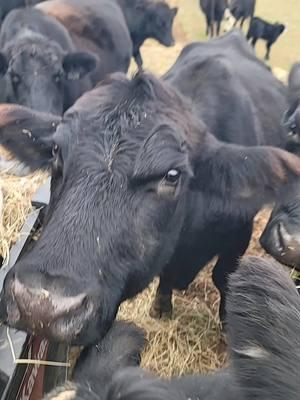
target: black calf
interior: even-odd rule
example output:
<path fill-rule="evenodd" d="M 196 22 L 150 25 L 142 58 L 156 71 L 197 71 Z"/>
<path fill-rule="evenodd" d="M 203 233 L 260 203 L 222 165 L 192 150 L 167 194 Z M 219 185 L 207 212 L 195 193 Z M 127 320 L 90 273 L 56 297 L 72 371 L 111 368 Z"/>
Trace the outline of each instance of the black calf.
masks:
<path fill-rule="evenodd" d="M 269 23 L 258 17 L 254 17 L 251 21 L 248 33 L 246 38 L 251 41 L 252 46 L 255 47 L 257 40 L 261 39 L 267 42 L 266 45 L 266 52 L 265 59 L 269 61 L 271 48 L 278 38 L 284 31 L 286 27 L 282 24 L 277 23 L 273 24 Z"/>

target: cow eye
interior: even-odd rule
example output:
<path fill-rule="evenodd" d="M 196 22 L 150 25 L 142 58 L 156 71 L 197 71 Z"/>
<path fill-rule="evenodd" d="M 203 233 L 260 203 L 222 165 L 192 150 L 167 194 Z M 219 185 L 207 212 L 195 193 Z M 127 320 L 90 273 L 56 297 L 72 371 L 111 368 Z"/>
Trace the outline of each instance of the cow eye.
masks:
<path fill-rule="evenodd" d="M 56 158 L 58 154 L 58 151 L 59 149 L 57 144 L 55 144 L 52 148 L 52 154 L 53 158 Z"/>
<path fill-rule="evenodd" d="M 172 169 L 168 171 L 164 178 L 165 182 L 171 185 L 176 185 L 178 182 L 181 175 L 181 172 L 179 170 L 175 169 Z"/>

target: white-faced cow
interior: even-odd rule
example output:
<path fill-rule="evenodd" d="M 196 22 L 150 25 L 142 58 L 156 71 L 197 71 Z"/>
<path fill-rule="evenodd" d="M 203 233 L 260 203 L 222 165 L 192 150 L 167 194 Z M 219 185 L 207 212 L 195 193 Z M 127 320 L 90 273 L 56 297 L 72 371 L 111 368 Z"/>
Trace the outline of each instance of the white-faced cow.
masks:
<path fill-rule="evenodd" d="M 136 366 L 143 343 L 143 333 L 136 327 L 119 322 L 115 323 L 104 339 L 96 346 L 92 346 L 85 349 L 76 364 L 72 381 L 57 389 L 46 397 L 46 400 L 66 399 L 71 400 L 145 400 L 149 399 L 162 400 L 254 400 L 298 400 L 300 388 L 299 382 L 300 356 L 299 350 L 300 342 L 300 298 L 291 279 L 276 263 L 253 257 L 243 260 L 239 271 L 234 273 L 230 278 L 228 302 L 228 323 L 230 359 L 229 367 L 207 376 L 197 375 L 174 377 L 169 380 L 164 380 L 153 376 Z"/>
<path fill-rule="evenodd" d="M 42 234 L 32 249 L 8 272 L 0 298 L 0 320 L 13 327 L 43 335 L 56 340 L 80 344 L 94 343 L 111 325 L 121 302 L 143 290 L 156 275 L 163 276 L 159 292 L 162 310 L 166 302 L 170 306 L 172 289 L 185 287 L 210 258 L 219 253 L 220 258 L 214 270 L 214 281 L 221 294 L 221 318 L 223 319 L 228 274 L 237 268 L 237 259 L 246 249 L 251 233 L 251 221 L 258 209 L 267 202 L 276 198 L 290 181 L 297 180 L 300 173 L 300 160 L 296 156 L 277 148 L 262 146 L 227 143 L 210 134 L 207 128 L 192 110 L 192 105 L 168 84 L 145 73 L 141 73 L 129 80 L 122 74 L 115 74 L 105 80 L 92 91 L 85 94 L 64 114 L 63 118 L 30 110 L 20 106 L 0 105 L 0 143 L 33 169 L 52 168 L 51 198 Z M 253 131 L 247 132 L 246 120 L 243 126 L 244 135 L 253 135 Z"/>
<path fill-rule="evenodd" d="M 122 11 L 115 0 L 49 0 L 38 4 L 36 8 L 55 18 L 65 26 L 77 48 L 82 51 L 88 50 L 97 55 L 100 61 L 96 69 L 92 72 L 91 77 L 93 83 L 96 84 L 101 80 L 109 73 L 120 71 L 127 72 L 133 52 L 130 34 Z"/>
<path fill-rule="evenodd" d="M 165 0 L 155 1 L 157 0 L 117 0 L 124 14 L 131 37 L 133 45 L 133 56 L 138 67 L 141 68 L 143 64 L 140 49 L 146 39 L 151 38 L 156 39 L 161 44 L 167 47 L 173 46 L 175 42 L 172 32 L 174 19 L 178 11 L 177 7 L 171 8 Z"/>
<path fill-rule="evenodd" d="M 1 85 L 4 89 L 2 96 L 3 101 L 21 104 L 37 110 L 62 115 L 84 91 L 92 87 L 92 83 L 87 75 L 97 66 L 97 58 L 92 54 L 84 52 L 78 52 L 67 31 L 59 22 L 38 10 L 30 8 L 20 8 L 10 12 L 2 24 L 0 35 L 0 73 L 2 77 Z"/>

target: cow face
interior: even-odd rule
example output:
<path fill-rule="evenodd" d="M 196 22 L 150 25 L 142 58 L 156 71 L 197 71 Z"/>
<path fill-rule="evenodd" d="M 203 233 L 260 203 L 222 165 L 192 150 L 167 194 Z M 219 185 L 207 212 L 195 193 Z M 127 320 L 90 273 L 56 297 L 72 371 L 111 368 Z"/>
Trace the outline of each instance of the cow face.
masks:
<path fill-rule="evenodd" d="M 64 103 L 66 92 L 66 85 L 75 80 L 79 80 L 96 67 L 96 60 L 94 56 L 84 53 L 76 53 L 64 54 L 61 48 L 55 43 L 40 37 L 33 37 L 31 38 L 26 36 L 21 39 L 17 39 L 10 43 L 0 55 L 0 74 L 5 78 L 6 84 L 6 95 L 8 101 L 26 106 L 41 111 L 49 112 L 55 114 L 62 115 L 64 108 Z"/>
<path fill-rule="evenodd" d="M 150 8 L 147 11 L 147 19 L 146 23 L 145 30 L 149 36 L 155 39 L 160 43 L 168 47 L 173 46 L 175 42 L 172 32 L 173 26 L 173 22 L 178 10 L 176 7 L 171 9 L 169 7 L 165 2 L 155 2 L 149 5 Z"/>
<path fill-rule="evenodd" d="M 266 227 L 260 239 L 260 242 L 263 248 L 276 259 L 280 262 L 287 265 L 300 270 L 300 190 L 300 186 L 297 186 L 296 188 L 283 202 L 276 205 L 273 211 Z"/>
<path fill-rule="evenodd" d="M 46 224 L 40 239 L 32 252 L 13 268 L 7 277 L 1 299 L 6 314 L 4 318 L 9 325 L 32 332 L 40 333 L 53 339 L 78 343 L 90 343 L 103 334 L 112 322 L 120 302 L 126 297 L 131 297 L 145 287 L 167 261 L 173 249 L 182 226 L 187 189 L 191 174 L 187 137 L 189 121 L 183 117 L 182 102 L 164 89 L 156 80 L 137 78 L 132 82 L 123 79 L 108 83 L 84 96 L 64 116 L 54 135 L 51 133 L 58 121 L 52 116 L 47 119 L 44 114 L 33 113 L 35 117 L 25 116 L 22 108 L 12 111 L 11 105 L 2 115 L 2 122 L 18 119 L 18 130 L 23 123 L 35 138 L 31 152 L 37 154 L 35 160 L 47 161 L 52 168 L 52 179 L 51 198 Z M 10 144 L 14 130 L 10 124 L 7 140 Z M 21 135 L 28 143 L 29 137 Z"/>
<path fill-rule="evenodd" d="M 127 80 L 121 73 L 110 77 L 95 89 L 82 97 L 61 118 L 13 105 L 0 105 L 0 143 L 32 168 L 52 167 L 51 199 L 42 234 L 32 250 L 23 257 L 7 275 L 0 297 L 0 320 L 13 327 L 46 336 L 54 340 L 67 341 L 76 344 L 88 344 L 97 341 L 110 326 L 122 301 L 135 295 L 147 286 L 154 276 L 160 274 L 174 252 L 181 234 L 185 241 L 187 232 L 193 233 L 192 226 L 202 229 L 205 219 L 208 224 L 212 205 L 217 208 L 211 218 L 214 222 L 217 215 L 232 215 L 236 218 L 250 218 L 264 202 L 274 198 L 280 187 L 292 177 L 300 175 L 300 159 L 279 149 L 268 147 L 244 147 L 220 142 L 207 132 L 206 127 L 191 112 L 191 105 L 166 84 L 147 74 L 140 73 L 132 80 Z"/>

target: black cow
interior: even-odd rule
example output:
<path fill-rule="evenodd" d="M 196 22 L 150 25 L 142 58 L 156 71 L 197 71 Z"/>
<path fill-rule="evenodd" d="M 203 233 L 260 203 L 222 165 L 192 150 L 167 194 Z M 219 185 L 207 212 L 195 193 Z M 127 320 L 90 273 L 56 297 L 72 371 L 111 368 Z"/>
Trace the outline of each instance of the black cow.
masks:
<path fill-rule="evenodd" d="M 285 88 L 271 73 L 265 65 L 254 56 L 243 35 L 239 31 L 234 31 L 224 37 L 207 42 L 192 44 L 184 48 L 175 64 L 163 78 L 180 92 L 191 100 L 195 112 L 220 141 L 248 146 L 265 145 L 284 147 L 286 143 L 286 134 L 281 125 L 281 117 L 287 105 Z M 183 232 L 175 253 L 163 271 L 155 303 L 151 315 L 168 314 L 172 308 L 171 301 L 172 289 L 186 289 L 196 275 L 213 257 L 219 256 L 213 274 L 214 282 L 224 297 L 226 284 L 225 271 L 229 273 L 236 268 L 237 260 L 246 251 L 252 232 L 252 221 L 257 209 L 247 213 L 241 212 L 236 214 L 232 212 L 233 202 L 222 200 L 222 206 L 217 200 L 213 189 L 209 189 L 210 179 L 199 171 L 205 190 L 201 185 L 200 190 L 211 192 L 208 196 L 204 196 L 205 211 L 202 215 L 199 209 L 197 214 L 190 215 L 191 220 L 186 225 L 192 224 L 187 229 L 188 234 Z M 224 303 L 221 302 L 221 319 L 224 313 Z M 231 159 L 231 166 L 235 163 L 236 159 Z M 240 171 L 241 180 L 244 172 Z M 246 197 L 251 193 L 244 193 Z"/>
<path fill-rule="evenodd" d="M 278 23 L 272 24 L 258 17 L 254 17 L 251 21 L 249 29 L 247 35 L 247 40 L 251 40 L 252 47 L 255 47 L 257 40 L 260 39 L 266 41 L 266 52 L 265 59 L 268 60 L 270 59 L 270 53 L 272 45 L 276 42 L 278 38 L 285 30 L 285 25 Z"/>
<path fill-rule="evenodd" d="M 265 250 L 280 262 L 300 271 L 300 185 L 298 184 L 288 193 L 282 201 L 275 206 L 273 210 L 267 225 L 260 239 L 260 243 Z"/>
<path fill-rule="evenodd" d="M 72 383 L 68 383 L 63 387 L 57 389 L 46 397 L 47 400 L 63 399 L 78 400 L 108 399 L 113 400 L 145 400 L 150 399 L 169 400 L 236 400 L 259 399 L 296 400 L 299 396 L 300 386 L 299 379 L 300 357 L 299 351 L 300 341 L 300 299 L 290 278 L 276 263 L 253 257 L 243 260 L 240 270 L 230 277 L 230 291 L 228 301 L 228 324 L 231 361 L 228 368 L 207 376 L 193 375 L 164 380 L 150 375 L 133 364 L 138 358 L 142 342 L 142 334 L 138 328 L 117 322 L 98 347 L 94 346 L 84 350 L 76 365 Z"/>
<path fill-rule="evenodd" d="M 0 70 L 5 88 L 5 101 L 24 105 L 38 110 L 61 115 L 84 91 L 91 88 L 91 83 L 87 75 L 97 66 L 97 60 L 95 56 L 89 53 L 77 52 L 75 47 L 67 31 L 59 22 L 37 10 L 30 8 L 26 9 L 18 9 L 11 11 L 4 21 L 0 33 Z"/>
<path fill-rule="evenodd" d="M 228 0 L 200 0 L 200 7 L 204 14 L 206 18 L 206 34 L 208 37 L 209 33 L 212 38 L 215 32 L 214 25 L 216 25 L 216 35 L 218 36 L 220 33 L 221 22 L 222 22 L 226 8 L 228 8 Z"/>
<path fill-rule="evenodd" d="M 232 0 L 230 3 L 230 10 L 236 21 L 235 26 L 241 19 L 241 25 L 240 23 L 241 28 L 243 27 L 245 20 L 249 18 L 252 20 L 252 19 L 254 15 L 256 4 L 256 0 Z"/>
<path fill-rule="evenodd" d="M 42 234 L 32 250 L 25 255 L 6 276 L 0 303 L 0 319 L 10 326 L 44 335 L 56 340 L 82 344 L 92 343 L 111 326 L 121 302 L 143 290 L 156 275 L 171 271 L 171 276 L 164 275 L 168 292 L 159 292 L 170 300 L 174 283 L 185 287 L 205 263 L 217 253 L 221 257 L 214 271 L 214 281 L 222 295 L 221 314 L 223 319 L 227 275 L 237 268 L 236 260 L 246 248 L 251 234 L 251 219 L 263 204 L 277 197 L 290 181 L 297 179 L 300 173 L 300 160 L 295 156 L 280 149 L 262 146 L 249 147 L 219 141 L 194 114 L 188 100 L 182 97 L 168 84 L 144 73 L 140 73 L 131 80 L 118 73 L 106 79 L 95 89 L 85 94 L 64 115 L 63 119 L 50 115 L 38 113 L 20 106 L 4 105 L 0 107 L 0 143 L 33 169 L 52 167 L 52 182 L 50 203 Z M 243 119 L 243 130 L 246 134 L 247 121 Z"/>
<path fill-rule="evenodd" d="M 2 21 L 10 11 L 16 8 L 21 8 L 27 6 L 32 6 L 44 0 L 1 0 L 0 9 L 0 21 Z"/>
<path fill-rule="evenodd" d="M 50 0 L 39 3 L 36 7 L 49 15 L 53 16 L 67 28 L 77 48 L 83 51 L 87 50 L 91 51 L 97 55 L 100 61 L 97 68 L 91 75 L 93 83 L 96 84 L 108 74 L 114 72 L 127 72 L 133 52 L 131 37 L 122 11 L 116 1 L 112 0 Z"/>
<path fill-rule="evenodd" d="M 300 63 L 295 63 L 292 67 L 289 74 L 288 83 L 288 88 L 289 108 L 285 113 L 283 119 L 283 124 L 286 128 L 288 137 L 286 149 L 300 156 Z"/>
<path fill-rule="evenodd" d="M 163 45 L 168 47 L 173 45 L 175 43 L 172 32 L 173 22 L 178 10 L 177 7 L 171 8 L 168 5 L 165 1 L 143 0 L 117 0 L 124 14 L 131 37 L 133 45 L 133 54 L 136 64 L 140 69 L 144 63 L 141 56 L 140 49 L 144 42 L 148 38 L 153 38 Z"/>

